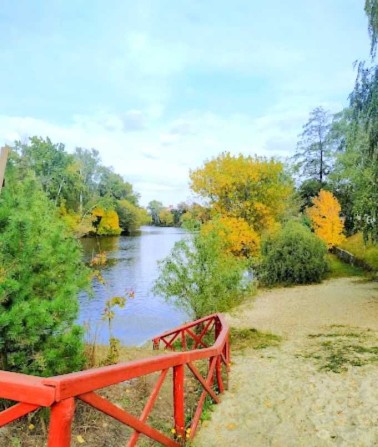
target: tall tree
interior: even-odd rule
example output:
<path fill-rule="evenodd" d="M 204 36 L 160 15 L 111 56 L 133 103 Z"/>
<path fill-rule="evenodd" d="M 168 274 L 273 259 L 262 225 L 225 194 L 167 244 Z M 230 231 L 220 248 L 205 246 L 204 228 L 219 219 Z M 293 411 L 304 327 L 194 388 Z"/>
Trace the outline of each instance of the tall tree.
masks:
<path fill-rule="evenodd" d="M 146 208 L 151 216 L 152 223 L 155 225 L 160 225 L 160 216 L 159 218 L 160 213 L 164 208 L 163 204 L 159 201 L 155 200 L 151 200 Z"/>
<path fill-rule="evenodd" d="M 141 225 L 149 224 L 151 221 L 150 215 L 148 214 L 146 209 L 138 207 L 131 203 L 127 200 L 121 200 L 117 202 L 116 209 L 117 213 L 119 217 L 119 224 L 123 232 L 128 234 L 139 229 Z"/>
<path fill-rule="evenodd" d="M 90 150 L 82 148 L 75 148 L 74 157 L 79 175 L 81 180 L 79 190 L 79 212 L 81 216 L 83 214 L 84 206 L 97 192 L 99 179 L 100 161 L 99 151 L 92 149 Z"/>
<path fill-rule="evenodd" d="M 365 12 L 368 18 L 368 29 L 371 40 L 371 53 L 372 57 L 375 57 L 377 44 L 378 40 L 378 0 L 365 0 Z"/>
<path fill-rule="evenodd" d="M 281 163 L 273 159 L 267 159 L 262 157 L 240 156 L 234 156 L 226 152 L 211 160 L 206 162 L 203 167 L 190 172 L 191 186 L 192 190 L 208 200 L 212 208 L 213 214 L 243 219 L 259 234 L 271 228 L 285 213 L 288 199 L 291 195 L 292 191 L 291 179 L 287 176 Z"/>
<path fill-rule="evenodd" d="M 23 144 L 20 142 L 16 142 L 15 150 L 20 154 L 20 165 L 27 170 L 29 169 L 35 172 L 40 182 L 45 193 L 58 205 L 65 195 L 69 195 L 77 173 L 72 169 L 73 161 L 73 157 L 65 151 L 64 145 L 60 143 L 54 144 L 49 138 L 31 137 L 28 144 Z"/>
<path fill-rule="evenodd" d="M 100 178 L 98 187 L 99 189 L 100 196 L 112 198 L 118 200 L 128 200 L 131 204 L 137 205 L 139 197 L 133 190 L 132 185 L 124 180 L 121 175 L 115 173 L 112 168 L 104 167 L 100 167 Z"/>
<path fill-rule="evenodd" d="M 332 167 L 332 154 L 331 145 L 328 137 L 328 133 L 330 129 L 331 121 L 331 114 L 322 107 L 316 107 L 310 114 L 308 122 L 303 127 L 303 131 L 300 135 L 300 139 L 297 146 L 297 150 L 294 156 L 295 166 L 297 170 L 304 178 L 311 179 L 316 179 L 322 186 Z"/>
<path fill-rule="evenodd" d="M 354 89 L 350 96 L 350 105 L 353 114 L 350 129 L 350 137 L 346 155 L 342 160 L 351 178 L 353 186 L 354 203 L 353 207 L 356 217 L 356 229 L 361 229 L 364 233 L 365 239 L 370 237 L 378 241 L 378 227 L 376 223 L 378 219 L 378 192 L 377 188 L 378 182 L 378 66 L 368 68 L 362 61 L 358 68 L 358 73 Z"/>
<path fill-rule="evenodd" d="M 330 191 L 321 190 L 318 195 L 318 196 L 313 199 L 313 206 L 307 209 L 307 213 L 311 219 L 315 234 L 327 244 L 328 248 L 331 248 L 340 244 L 345 238 L 343 234 L 344 226 L 343 220 L 340 216 L 341 208 L 338 201 Z"/>

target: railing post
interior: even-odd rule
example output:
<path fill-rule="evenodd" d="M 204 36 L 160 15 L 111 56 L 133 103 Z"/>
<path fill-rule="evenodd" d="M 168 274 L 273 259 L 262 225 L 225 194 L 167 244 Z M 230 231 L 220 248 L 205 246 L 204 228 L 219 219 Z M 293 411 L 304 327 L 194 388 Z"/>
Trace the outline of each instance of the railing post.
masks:
<path fill-rule="evenodd" d="M 0 193 L 3 185 L 5 171 L 7 160 L 9 152 L 9 148 L 6 147 L 2 147 L 0 151 Z"/>
<path fill-rule="evenodd" d="M 222 357 L 218 356 L 216 362 L 216 374 L 218 387 L 219 393 L 223 393 L 224 391 L 224 386 L 222 376 L 222 367 L 221 358 Z"/>
<path fill-rule="evenodd" d="M 51 410 L 51 417 L 50 421 L 48 443 L 48 447 L 70 447 L 71 441 L 71 426 L 74 414 L 75 408 L 75 403 L 74 398 L 68 398 L 52 405 Z"/>
<path fill-rule="evenodd" d="M 216 341 L 221 331 L 222 327 L 220 322 L 217 318 L 215 321 L 215 340 L 213 341 Z"/>
<path fill-rule="evenodd" d="M 185 439 L 185 423 L 184 400 L 184 365 L 178 365 L 173 368 L 173 384 L 174 406 L 174 414 L 175 430 L 177 438 Z"/>

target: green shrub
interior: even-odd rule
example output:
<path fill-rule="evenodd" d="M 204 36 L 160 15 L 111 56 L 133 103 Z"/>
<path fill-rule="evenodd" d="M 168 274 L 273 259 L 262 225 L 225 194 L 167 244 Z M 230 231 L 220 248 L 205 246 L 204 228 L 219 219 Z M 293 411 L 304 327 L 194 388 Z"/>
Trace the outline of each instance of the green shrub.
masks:
<path fill-rule="evenodd" d="M 226 253 L 222 240 L 213 232 L 204 236 L 200 234 L 193 235 L 192 240 L 183 240 L 176 243 L 170 255 L 159 264 L 160 275 L 155 284 L 154 291 L 174 303 L 195 318 L 199 318 L 215 312 L 223 312 L 240 303 L 245 295 L 251 292 L 252 284 L 245 278 L 246 262 Z"/>
<path fill-rule="evenodd" d="M 289 285 L 296 284 L 303 284 L 320 282 L 324 277 L 328 269 L 327 256 L 327 249 L 324 243 L 306 227 L 296 222 L 289 222 L 278 234 L 264 241 L 262 247 L 262 259 L 258 271 L 260 280 L 263 284 L 271 286 L 277 284 Z"/>
<path fill-rule="evenodd" d="M 83 352 L 82 329 L 74 324 L 78 314 L 78 292 L 89 283 L 89 275 L 81 260 L 82 254 L 80 245 L 67 231 L 67 227 L 59 218 L 55 207 L 43 192 L 38 182 L 31 175 L 24 178 L 8 178 L 6 187 L 2 191 L 0 198 L 0 369 L 45 376 L 65 373 L 80 369 L 83 364 Z"/>

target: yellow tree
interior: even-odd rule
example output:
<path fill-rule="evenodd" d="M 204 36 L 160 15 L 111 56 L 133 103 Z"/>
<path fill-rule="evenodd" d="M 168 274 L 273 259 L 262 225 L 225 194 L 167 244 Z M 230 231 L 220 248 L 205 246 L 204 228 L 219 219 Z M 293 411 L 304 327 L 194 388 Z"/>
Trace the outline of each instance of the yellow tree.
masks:
<path fill-rule="evenodd" d="M 98 226 L 97 233 L 100 235 L 117 235 L 121 234 L 122 230 L 119 225 L 119 218 L 117 212 L 113 210 L 103 211 L 103 215 Z M 96 215 L 99 216 L 99 211 Z M 101 213 L 101 209 L 100 210 Z"/>
<path fill-rule="evenodd" d="M 262 157 L 242 156 L 244 155 L 234 156 L 226 152 L 205 163 L 203 167 L 190 172 L 191 186 L 192 190 L 210 202 L 214 215 L 218 215 L 244 219 L 258 234 L 271 229 L 284 213 L 287 207 L 287 202 L 292 192 L 292 183 L 290 178 L 285 174 L 282 163 L 275 160 Z"/>
<path fill-rule="evenodd" d="M 243 257 L 255 256 L 259 254 L 260 248 L 260 237 L 249 225 L 244 219 L 231 217 L 220 217 L 206 222 L 201 228 L 201 233 L 205 236 L 210 234 L 215 230 L 225 245 L 226 250 L 236 256 L 240 257 L 245 256 Z"/>
<path fill-rule="evenodd" d="M 166 226 L 173 226 L 174 222 L 174 217 L 172 213 L 169 208 L 163 208 L 159 213 L 159 220 L 161 225 Z"/>
<path fill-rule="evenodd" d="M 319 195 L 312 200 L 313 206 L 307 209 L 307 213 L 311 220 L 315 234 L 327 244 L 328 248 L 331 248 L 338 245 L 344 241 L 345 237 L 343 234 L 344 227 L 344 223 L 340 216 L 341 208 L 338 201 L 330 191 L 320 190 Z"/>

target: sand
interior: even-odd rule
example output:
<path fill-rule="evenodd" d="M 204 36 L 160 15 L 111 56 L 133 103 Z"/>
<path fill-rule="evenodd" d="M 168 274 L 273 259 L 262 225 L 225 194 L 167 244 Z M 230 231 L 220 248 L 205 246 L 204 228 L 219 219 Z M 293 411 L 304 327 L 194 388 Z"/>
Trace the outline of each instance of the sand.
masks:
<path fill-rule="evenodd" d="M 197 447 L 225 446 L 252 447 L 319 447 L 338 446 L 369 447 L 378 446 L 378 363 L 374 362 L 361 366 L 349 366 L 346 371 L 339 373 L 320 370 L 318 362 L 307 356 L 321 340 L 308 335 L 326 333 L 334 325 L 342 325 L 347 331 L 349 327 L 362 331 L 371 330 L 370 335 L 378 333 L 378 283 L 364 281 L 357 278 L 345 278 L 327 281 L 319 285 L 277 289 L 261 292 L 255 300 L 244 304 L 227 316 L 230 326 L 242 328 L 251 327 L 283 336 L 281 347 L 271 347 L 264 350 L 248 350 L 233 356 L 230 389 L 223 395 L 221 405 L 215 405 L 211 420 L 204 422 L 193 444 Z"/>

